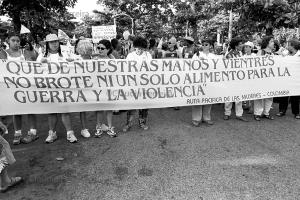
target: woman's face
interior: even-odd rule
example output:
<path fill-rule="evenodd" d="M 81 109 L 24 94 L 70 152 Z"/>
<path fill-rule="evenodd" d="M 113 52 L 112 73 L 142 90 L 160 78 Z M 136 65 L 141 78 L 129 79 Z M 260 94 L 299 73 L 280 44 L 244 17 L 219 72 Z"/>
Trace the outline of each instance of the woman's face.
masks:
<path fill-rule="evenodd" d="M 47 44 L 49 44 L 49 49 L 53 52 L 58 52 L 59 46 L 59 41 L 51 41 Z"/>
<path fill-rule="evenodd" d="M 204 42 L 202 46 L 203 46 L 203 51 L 207 51 L 206 52 L 210 50 L 210 44 L 206 42 Z"/>
<path fill-rule="evenodd" d="M 268 48 L 273 49 L 274 49 L 274 39 L 273 38 L 269 41 Z"/>
<path fill-rule="evenodd" d="M 109 50 L 104 46 L 106 45 L 100 44 L 99 44 L 97 48 L 99 51 L 100 56 L 107 56 Z"/>
<path fill-rule="evenodd" d="M 297 51 L 289 42 L 287 45 L 287 49 L 291 55 L 294 55 Z"/>
<path fill-rule="evenodd" d="M 140 47 L 136 47 L 135 50 L 137 54 L 137 55 L 141 55 L 143 53 L 144 49 Z"/>
<path fill-rule="evenodd" d="M 169 44 L 169 49 L 170 51 L 174 51 L 175 50 L 174 46 L 176 45 L 172 44 Z"/>
<path fill-rule="evenodd" d="M 247 45 L 245 45 L 244 48 L 245 54 L 246 54 L 250 55 L 252 50 L 252 47 Z"/>
<path fill-rule="evenodd" d="M 236 48 L 237 51 L 242 51 L 243 43 L 244 42 L 239 42 L 238 46 Z"/>
<path fill-rule="evenodd" d="M 20 38 L 17 36 L 13 36 L 9 38 L 8 43 L 10 48 L 14 50 L 18 50 L 20 47 Z"/>

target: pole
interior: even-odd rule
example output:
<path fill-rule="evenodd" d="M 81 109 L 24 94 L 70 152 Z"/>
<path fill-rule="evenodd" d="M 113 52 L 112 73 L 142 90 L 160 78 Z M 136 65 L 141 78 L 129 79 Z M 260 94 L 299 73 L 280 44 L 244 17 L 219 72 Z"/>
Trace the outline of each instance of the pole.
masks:
<path fill-rule="evenodd" d="M 134 36 L 134 22 L 133 18 L 131 18 L 132 24 L 132 33 Z"/>
<path fill-rule="evenodd" d="M 229 27 L 228 36 L 228 40 L 229 42 L 232 38 L 232 32 L 233 20 L 233 16 L 232 9 L 230 10 L 229 21 Z"/>
<path fill-rule="evenodd" d="M 187 21 L 186 28 L 186 38 L 188 35 L 188 31 L 189 21 Z"/>

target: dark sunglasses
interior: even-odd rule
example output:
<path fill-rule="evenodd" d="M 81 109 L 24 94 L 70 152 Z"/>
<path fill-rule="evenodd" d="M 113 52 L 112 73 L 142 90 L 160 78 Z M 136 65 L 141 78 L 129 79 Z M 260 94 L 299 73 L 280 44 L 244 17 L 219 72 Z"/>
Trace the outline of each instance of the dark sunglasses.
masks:
<path fill-rule="evenodd" d="M 97 47 L 98 50 L 105 50 L 106 48 L 101 47 Z"/>
<path fill-rule="evenodd" d="M 203 46 L 209 46 L 209 44 L 205 43 L 207 44 L 203 44 Z"/>

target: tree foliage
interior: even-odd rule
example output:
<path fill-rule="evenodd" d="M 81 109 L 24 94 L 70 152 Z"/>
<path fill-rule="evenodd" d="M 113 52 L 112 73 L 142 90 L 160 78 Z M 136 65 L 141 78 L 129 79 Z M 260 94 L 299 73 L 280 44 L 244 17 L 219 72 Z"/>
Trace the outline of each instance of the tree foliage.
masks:
<path fill-rule="evenodd" d="M 12 22 L 14 26 L 14 31 L 19 32 L 22 23 L 29 28 L 35 37 L 43 37 L 48 32 L 52 32 L 55 28 L 56 30 L 59 28 L 64 30 L 67 32 L 75 28 L 73 24 L 68 21 L 73 17 L 67 11 L 67 7 L 73 7 L 78 0 L 14 0 L 3 0 L 3 2 L 0 6 L 0 14 L 4 15 L 6 14 L 12 18 Z"/>

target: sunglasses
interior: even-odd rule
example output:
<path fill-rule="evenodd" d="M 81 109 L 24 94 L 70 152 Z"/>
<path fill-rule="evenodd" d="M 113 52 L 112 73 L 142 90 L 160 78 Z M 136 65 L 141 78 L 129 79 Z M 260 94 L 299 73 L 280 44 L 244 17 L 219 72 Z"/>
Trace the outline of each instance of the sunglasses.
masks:
<path fill-rule="evenodd" d="M 203 46 L 209 46 L 209 44 L 205 43 L 207 44 L 203 44 Z"/>
<path fill-rule="evenodd" d="M 97 47 L 98 50 L 105 50 L 107 48 L 101 47 Z"/>

